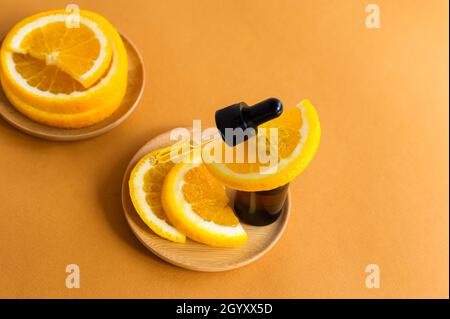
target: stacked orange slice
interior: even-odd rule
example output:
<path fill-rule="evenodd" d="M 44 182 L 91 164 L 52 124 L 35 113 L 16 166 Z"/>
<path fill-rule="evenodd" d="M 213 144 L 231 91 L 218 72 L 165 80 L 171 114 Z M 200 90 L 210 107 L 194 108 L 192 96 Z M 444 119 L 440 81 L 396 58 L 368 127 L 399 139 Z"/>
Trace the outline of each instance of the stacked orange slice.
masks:
<path fill-rule="evenodd" d="M 118 108 L 126 92 L 127 80 L 127 55 L 121 37 L 110 23 L 104 18 L 96 13 L 80 10 L 79 25 L 72 26 L 67 23 L 70 15 L 61 9 L 37 14 L 27 18 L 15 25 L 4 40 L 0 52 L 0 80 L 6 96 L 18 110 L 36 122 L 60 128 L 81 128 L 97 123 L 110 115 Z"/>

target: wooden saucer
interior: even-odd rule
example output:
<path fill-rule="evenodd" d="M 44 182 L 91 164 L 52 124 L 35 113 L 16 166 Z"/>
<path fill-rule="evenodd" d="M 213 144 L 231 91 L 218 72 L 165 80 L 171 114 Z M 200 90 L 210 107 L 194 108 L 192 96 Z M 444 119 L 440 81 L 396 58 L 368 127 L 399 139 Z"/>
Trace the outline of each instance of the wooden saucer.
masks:
<path fill-rule="evenodd" d="M 0 88 L 0 114 L 5 120 L 18 129 L 30 135 L 45 139 L 59 141 L 73 141 L 91 138 L 107 132 L 119 125 L 131 114 L 136 107 L 143 93 L 145 78 L 145 73 L 142 59 L 135 47 L 125 36 L 121 35 L 128 57 L 128 84 L 126 94 L 119 108 L 110 116 L 104 120 L 89 127 L 77 129 L 64 129 L 47 126 L 33 121 L 15 109 L 7 99 Z"/>
<path fill-rule="evenodd" d="M 273 247 L 280 237 L 286 227 L 290 211 L 290 195 L 289 193 L 283 212 L 276 222 L 270 225 L 262 227 L 243 225 L 248 234 L 248 241 L 244 246 L 237 248 L 218 248 L 212 247 L 187 239 L 186 243 L 182 244 L 169 241 L 160 237 L 151 231 L 145 223 L 140 218 L 134 208 L 129 195 L 129 190 L 128 183 L 131 171 L 138 161 L 146 154 L 158 148 L 170 145 L 170 132 L 166 132 L 152 139 L 139 150 L 131 160 L 125 173 L 122 185 L 122 203 L 126 218 L 133 232 L 145 247 L 164 260 L 179 267 L 197 271 L 211 272 L 228 270 L 241 267 L 255 261 L 266 253 Z"/>

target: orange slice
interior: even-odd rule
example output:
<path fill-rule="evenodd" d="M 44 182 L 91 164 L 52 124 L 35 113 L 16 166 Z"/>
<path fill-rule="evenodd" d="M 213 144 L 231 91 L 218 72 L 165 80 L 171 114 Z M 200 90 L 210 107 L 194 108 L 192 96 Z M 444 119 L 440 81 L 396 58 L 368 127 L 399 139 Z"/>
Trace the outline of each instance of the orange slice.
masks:
<path fill-rule="evenodd" d="M 161 197 L 161 201 L 168 218 L 175 227 L 192 239 L 212 246 L 221 247 L 234 247 L 239 246 L 245 243 L 247 239 L 247 234 L 239 222 L 232 209 L 229 205 L 229 201 L 223 185 L 210 174 L 203 164 L 194 161 L 191 163 L 179 163 L 174 166 L 167 175 L 164 181 Z"/>
<path fill-rule="evenodd" d="M 132 172 L 129 181 L 129 187 L 131 199 L 136 210 L 143 221 L 157 234 L 162 237 L 175 242 L 185 243 L 185 235 L 172 226 L 168 220 L 161 203 L 161 191 L 164 179 L 170 169 L 174 166 L 173 162 L 169 161 L 165 163 L 159 163 L 152 160 L 165 150 L 163 149 L 156 150 L 145 156 L 137 163 Z"/>
<path fill-rule="evenodd" d="M 63 11 L 50 11 L 31 16 L 18 23 L 11 31 L 5 43 L 7 49 L 12 52 L 30 56 L 41 60 L 45 65 L 54 66 L 68 74 L 86 88 L 95 83 L 105 72 L 109 66 L 112 56 L 112 49 L 109 39 L 108 28 L 99 19 L 93 19 L 88 15 L 81 12 L 78 26 L 71 27 L 67 22 L 71 16 Z"/>
<path fill-rule="evenodd" d="M 56 64 L 48 64 L 36 54 L 25 54 L 14 52 L 11 48 L 15 36 L 22 25 L 27 25 L 46 16 L 65 16 L 65 11 L 51 11 L 28 18 L 17 26 L 12 29 L 3 43 L 0 53 L 1 66 L 0 71 L 0 78 L 5 94 L 14 106 L 21 112 L 33 120 L 46 125 L 63 128 L 81 128 L 97 123 L 110 115 L 119 107 L 126 92 L 128 68 L 127 54 L 120 36 L 111 24 L 104 18 L 94 13 L 86 11 L 81 11 L 81 21 L 91 21 L 97 25 L 102 25 L 101 29 L 107 37 L 108 45 L 112 51 L 112 57 L 106 70 L 98 80 L 90 87 L 86 88 L 81 84 L 70 74 L 63 70 Z"/>
<path fill-rule="evenodd" d="M 303 171 L 314 157 L 320 141 L 320 125 L 317 113 L 313 105 L 309 101 L 305 100 L 295 107 L 290 109 L 277 118 L 258 127 L 258 134 L 262 132 L 266 134 L 250 138 L 240 146 L 232 148 L 218 139 L 214 148 L 209 146 L 208 151 L 202 152 L 206 166 L 214 176 L 230 188 L 245 191 L 261 191 L 274 189 L 290 182 Z M 228 161 L 225 155 L 228 151 L 231 155 Z M 271 135 L 271 128 L 277 135 Z M 267 156 L 261 158 L 259 152 Z M 238 152 L 242 152 L 242 157 L 238 156 Z M 272 159 L 270 153 L 275 154 Z M 254 154 L 253 158 L 248 154 Z"/>

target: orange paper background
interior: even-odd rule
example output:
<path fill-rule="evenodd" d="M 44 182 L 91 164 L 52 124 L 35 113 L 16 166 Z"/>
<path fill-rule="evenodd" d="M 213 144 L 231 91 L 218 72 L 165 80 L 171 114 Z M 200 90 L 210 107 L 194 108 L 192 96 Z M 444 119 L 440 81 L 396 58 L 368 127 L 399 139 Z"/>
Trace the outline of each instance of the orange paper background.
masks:
<path fill-rule="evenodd" d="M 50 142 L 27 136 L 0 120 L 0 297 L 142 297 L 155 298 L 234 297 L 313 298 L 344 297 L 368 298 L 391 297 L 449 297 L 449 263 L 448 32 L 448 1 L 376 0 L 381 10 L 381 29 L 371 30 L 365 27 L 365 1 L 351 0 L 281 0 L 106 1 L 76 1 L 80 7 L 100 12 L 137 45 L 144 59 L 147 81 L 142 101 L 132 116 L 121 126 L 95 139 L 71 143 Z M 220 273 L 201 273 L 184 270 L 163 262 L 146 250 L 131 233 L 122 212 L 120 195 L 121 179 L 130 158 L 150 138 L 175 126 L 191 125 L 191 119 L 202 119 L 205 125 L 212 125 L 215 109 L 245 100 L 250 104 L 271 96 L 279 97 L 287 107 L 307 97 L 316 105 L 322 124 L 322 140 L 318 153 L 309 168 L 292 183 L 292 217 L 279 243 L 262 259 L 241 269 Z M 36 12 L 64 7 L 68 1 L 1 1 L 0 34 L 4 35 L 17 21 Z M 366 289 L 364 268 L 372 262 L 381 267 L 381 289 Z M 71 263 L 79 264 L 81 271 L 81 289 L 65 288 L 65 266 Z"/>

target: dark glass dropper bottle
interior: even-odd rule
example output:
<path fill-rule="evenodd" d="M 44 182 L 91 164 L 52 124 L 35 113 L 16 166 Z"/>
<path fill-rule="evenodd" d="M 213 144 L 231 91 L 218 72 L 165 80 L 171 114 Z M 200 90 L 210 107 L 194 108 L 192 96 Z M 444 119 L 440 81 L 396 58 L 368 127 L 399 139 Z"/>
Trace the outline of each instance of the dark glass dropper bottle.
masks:
<path fill-rule="evenodd" d="M 259 103 L 253 106 L 249 106 L 243 102 L 226 107 L 217 111 L 215 115 L 216 125 L 220 132 L 222 137 L 226 144 L 233 147 L 238 144 L 243 142 L 257 133 L 257 126 L 262 124 L 281 115 L 283 108 L 281 101 L 275 98 L 270 98 Z M 287 196 L 288 188 L 288 184 L 282 186 L 272 190 L 252 192 L 236 191 L 234 206 L 235 212 L 242 221 L 248 224 L 258 226 L 263 226 L 273 223 L 281 214 Z M 233 134 L 231 137 L 226 134 L 227 129 L 241 129 L 248 134 Z"/>

